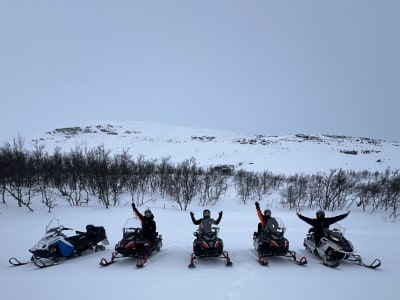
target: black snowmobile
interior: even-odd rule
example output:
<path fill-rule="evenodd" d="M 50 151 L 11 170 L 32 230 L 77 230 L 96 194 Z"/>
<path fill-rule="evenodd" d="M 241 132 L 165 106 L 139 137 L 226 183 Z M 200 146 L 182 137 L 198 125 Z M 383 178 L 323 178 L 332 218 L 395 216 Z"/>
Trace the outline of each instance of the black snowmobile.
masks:
<path fill-rule="evenodd" d="M 259 259 L 258 260 L 261 265 L 268 265 L 268 256 L 280 256 L 291 257 L 295 263 L 299 265 L 304 265 L 308 263 L 306 257 L 303 257 L 299 260 L 297 260 L 296 255 L 294 251 L 289 250 L 289 242 L 284 236 L 285 231 L 286 229 L 281 219 L 270 217 L 264 229 L 259 232 L 254 232 L 253 237 L 253 244 L 255 248 L 259 255 Z"/>
<path fill-rule="evenodd" d="M 59 224 L 59 219 L 52 219 L 45 229 L 45 236 L 30 249 L 29 250 L 32 254 L 31 260 L 23 263 L 14 257 L 9 259 L 10 264 L 17 266 L 23 265 L 32 262 L 37 266 L 41 268 L 51 266 L 58 263 L 60 259 L 66 259 L 79 256 L 88 251 L 97 251 L 105 249 L 104 245 L 108 245 L 108 242 L 105 230 L 103 226 L 95 226 L 90 224 L 86 226 L 86 232 L 76 231 L 76 235 L 70 236 L 66 236 L 63 231 L 72 229 Z"/>
<path fill-rule="evenodd" d="M 147 239 L 144 236 L 142 228 L 135 227 L 129 225 L 133 225 L 133 222 L 137 222 L 135 218 L 129 218 L 122 229 L 123 235 L 122 239 L 115 245 L 115 250 L 112 254 L 111 260 L 109 261 L 104 258 L 101 259 L 100 264 L 102 266 L 107 266 L 115 262 L 119 258 L 128 257 L 137 258 L 136 267 L 143 267 L 146 262 L 148 257 L 154 252 L 158 252 L 162 247 L 162 236 L 158 234 L 154 243 L 151 242 Z"/>
<path fill-rule="evenodd" d="M 193 233 L 196 238 L 193 242 L 193 252 L 190 259 L 189 268 L 195 268 L 194 260 L 201 258 L 210 257 L 225 258 L 227 267 L 232 265 L 228 252 L 224 250 L 223 240 L 218 237 L 219 227 L 215 227 L 213 226 L 209 232 L 204 232 L 200 230 Z"/>
<path fill-rule="evenodd" d="M 314 233 L 312 227 L 309 231 L 304 241 L 304 247 L 312 253 L 321 258 L 322 258 L 322 263 L 333 268 L 338 267 L 341 261 L 346 261 L 354 263 L 358 265 L 374 269 L 380 266 L 382 262 L 378 259 L 375 259 L 371 264 L 367 264 L 363 263 L 361 256 L 355 254 L 354 248 L 352 244 L 349 240 L 344 237 L 344 229 L 337 225 L 337 227 L 331 230 L 330 229 L 326 229 L 323 236 L 320 241 L 317 247 L 315 245 Z"/>

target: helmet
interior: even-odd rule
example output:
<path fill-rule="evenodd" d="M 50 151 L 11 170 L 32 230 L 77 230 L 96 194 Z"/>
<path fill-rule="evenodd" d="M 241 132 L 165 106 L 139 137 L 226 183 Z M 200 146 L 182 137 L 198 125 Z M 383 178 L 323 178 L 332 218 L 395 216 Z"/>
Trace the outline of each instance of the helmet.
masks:
<path fill-rule="evenodd" d="M 203 217 L 206 217 L 204 218 L 210 217 L 211 213 L 210 214 L 210 210 L 206 209 L 204 210 L 203 211 Z"/>
<path fill-rule="evenodd" d="M 153 217 L 153 215 L 150 209 L 146 209 L 144 215 L 147 219 L 148 218 Z"/>
<path fill-rule="evenodd" d="M 271 217 L 271 210 L 270 209 L 266 209 L 264 212 L 264 216 L 269 217 Z"/>
<path fill-rule="evenodd" d="M 319 218 L 324 218 L 325 216 L 325 212 L 322 210 L 318 210 L 316 213 L 316 217 Z"/>

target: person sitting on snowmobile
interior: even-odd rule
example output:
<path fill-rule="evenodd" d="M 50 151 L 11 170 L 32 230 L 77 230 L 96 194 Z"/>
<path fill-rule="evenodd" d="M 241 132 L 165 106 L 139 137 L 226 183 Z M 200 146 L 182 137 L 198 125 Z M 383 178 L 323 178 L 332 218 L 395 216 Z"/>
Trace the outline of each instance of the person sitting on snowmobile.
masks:
<path fill-rule="evenodd" d="M 203 233 L 210 233 L 211 231 L 212 225 L 217 225 L 220 223 L 222 216 L 223 212 L 221 211 L 219 212 L 219 216 L 216 220 L 212 218 L 211 219 L 211 215 L 210 210 L 207 209 L 203 210 L 203 218 L 196 220 L 193 212 L 189 212 L 193 223 L 194 224 L 199 226 L 198 230 L 195 235 L 197 238 L 195 239 L 194 246 L 194 252 L 198 254 L 201 248 L 201 240 Z"/>
<path fill-rule="evenodd" d="M 136 204 L 132 202 L 132 207 L 135 214 L 139 220 L 140 220 L 143 232 L 144 237 L 150 241 L 152 246 L 153 245 L 155 244 L 158 233 L 156 231 L 156 223 L 154 220 L 154 216 L 150 209 L 146 209 L 144 215 L 141 214 L 137 209 L 135 205 Z"/>
<path fill-rule="evenodd" d="M 297 216 L 302 220 L 312 226 L 312 227 L 309 232 L 314 232 L 315 246 L 319 246 L 320 239 L 322 238 L 324 234 L 324 230 L 328 229 L 330 225 L 331 225 L 347 217 L 350 213 L 350 211 L 344 214 L 333 217 L 326 218 L 325 216 L 325 212 L 322 210 L 318 210 L 316 213 L 316 218 L 309 218 L 304 216 L 299 213 L 301 212 L 297 212 Z"/>
<path fill-rule="evenodd" d="M 271 217 L 271 210 L 268 209 L 264 210 L 264 213 L 262 213 L 259 205 L 259 202 L 255 202 L 256 209 L 258 217 L 260 221 L 260 223 L 258 223 L 258 231 L 254 233 L 254 237 L 256 237 L 258 238 L 260 234 L 265 227 L 268 221 Z"/>
<path fill-rule="evenodd" d="M 198 225 L 199 225 L 199 231 L 200 233 L 205 232 L 210 232 L 211 230 L 211 226 L 213 225 L 217 225 L 221 222 L 223 212 L 221 211 L 219 212 L 219 216 L 216 220 L 212 218 L 211 219 L 211 215 L 210 210 L 206 209 L 203 212 L 203 218 L 196 220 L 193 212 L 190 212 L 190 214 L 193 224 Z"/>

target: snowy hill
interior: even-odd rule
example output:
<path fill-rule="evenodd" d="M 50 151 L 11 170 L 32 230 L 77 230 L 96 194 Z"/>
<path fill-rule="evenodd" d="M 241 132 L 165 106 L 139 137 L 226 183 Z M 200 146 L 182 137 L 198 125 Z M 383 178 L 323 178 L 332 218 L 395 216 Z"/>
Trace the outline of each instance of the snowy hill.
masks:
<path fill-rule="evenodd" d="M 285 136 L 270 136 L 262 134 L 249 137 L 213 129 L 199 128 L 177 127 L 160 124 L 143 122 L 130 122 L 120 123 L 112 122 L 110 123 L 55 129 L 48 132 L 27 142 L 27 148 L 32 147 L 35 142 L 45 146 L 46 150 L 51 154 L 57 146 L 67 152 L 75 147 L 92 148 L 102 145 L 114 153 L 120 153 L 125 149 L 135 157 L 142 155 L 148 159 L 159 159 L 169 157 L 176 163 L 195 156 L 197 162 L 205 166 L 223 164 L 233 165 L 237 169 L 241 168 L 254 171 L 262 171 L 266 170 L 278 173 L 306 173 L 325 172 L 333 169 L 383 171 L 389 168 L 393 169 L 400 165 L 400 142 L 370 139 L 366 137 L 352 137 L 329 135 L 298 134 Z"/>
<path fill-rule="evenodd" d="M 302 245 L 309 226 L 298 218 L 294 212 L 279 206 L 279 195 L 273 195 L 274 201 L 261 201 L 262 209 L 269 207 L 273 215 L 281 218 L 287 227 L 286 236 L 290 242 L 290 247 L 299 257 L 306 256 L 309 264 L 302 266 L 295 265 L 288 258 L 272 257 L 268 266 L 261 266 L 257 261 L 257 252 L 253 249 L 252 237 L 258 222 L 253 200 L 244 204 L 233 191 L 227 191 L 226 195 L 210 208 L 214 217 L 220 211 L 224 212 L 220 227 L 225 250 L 229 252 L 233 263 L 233 267 L 226 267 L 222 259 L 207 259 L 198 261 L 194 269 L 188 268 L 195 228 L 190 219 L 189 210 L 199 217 L 204 208 L 193 201 L 187 211 L 181 211 L 170 201 L 161 197 L 146 200 L 146 206 L 138 209 L 151 208 L 156 218 L 158 232 L 163 235 L 163 248 L 151 258 L 142 270 L 135 267 L 135 260 L 125 258 L 108 267 L 99 267 L 100 258 L 110 259 L 114 246 L 122 237 L 121 229 L 127 219 L 133 216 L 130 196 L 126 195 L 119 206 L 107 208 L 93 201 L 88 206 L 72 207 L 60 200 L 57 207 L 49 213 L 39 199 L 34 202 L 34 213 L 20 208 L 12 201 L 0 205 L 0 234 L 3 246 L 0 253 L 1 299 L 23 300 L 28 295 L 34 299 L 63 299 L 79 298 L 104 299 L 127 298 L 152 299 L 223 299 L 294 298 L 321 297 L 325 300 L 342 298 L 377 299 L 397 299 L 397 280 L 400 264 L 397 255 L 400 238 L 399 223 L 388 219 L 383 210 L 370 214 L 357 207 L 350 207 L 351 214 L 339 224 L 347 229 L 346 235 L 367 264 L 377 258 L 382 260 L 382 267 L 374 270 L 343 262 L 338 268 L 333 269 L 322 265 L 320 259 L 307 252 Z M 260 171 L 267 169 L 274 172 L 317 172 L 337 168 L 383 171 L 387 168 L 396 169 L 399 165 L 399 143 L 356 138 L 321 135 L 264 136 L 244 137 L 231 133 L 208 129 L 174 127 L 144 122 L 132 122 L 107 125 L 87 125 L 80 127 L 57 129 L 25 142 L 28 149 L 39 142 L 51 154 L 56 146 L 67 152 L 77 146 L 90 148 L 102 145 L 116 153 L 128 148 L 133 156 L 143 155 L 147 158 L 158 159 L 169 156 L 177 162 L 194 156 L 199 163 L 206 165 L 231 164 L 238 168 Z M 23 260 L 31 258 L 28 251 L 43 235 L 45 227 L 52 218 L 58 218 L 63 225 L 82 231 L 87 224 L 103 225 L 106 229 L 110 244 L 105 251 L 78 257 L 49 268 L 39 269 L 32 264 L 16 267 L 10 266 L 8 259 L 13 256 Z M 307 216 L 314 216 L 315 210 L 301 212 Z M 342 212 L 326 213 L 330 217 Z"/>

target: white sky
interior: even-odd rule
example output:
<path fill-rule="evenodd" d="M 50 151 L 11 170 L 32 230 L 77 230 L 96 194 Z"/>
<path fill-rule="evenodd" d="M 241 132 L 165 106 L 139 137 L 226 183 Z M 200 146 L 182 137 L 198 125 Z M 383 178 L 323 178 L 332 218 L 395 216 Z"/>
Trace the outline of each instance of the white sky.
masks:
<path fill-rule="evenodd" d="M 274 135 L 301 133 L 325 133 L 395 140 L 400 140 L 397 121 L 400 109 L 400 0 L 340 0 L 330 1 L 314 0 L 292 1 L 245 0 L 105 1 L 94 0 L 78 1 L 43 1 L 0 0 L 0 142 L 10 140 L 18 135 L 27 136 L 66 126 L 78 126 L 94 122 L 136 120 L 154 121 L 172 125 L 203 127 L 228 130 L 249 135 L 261 134 Z"/>

